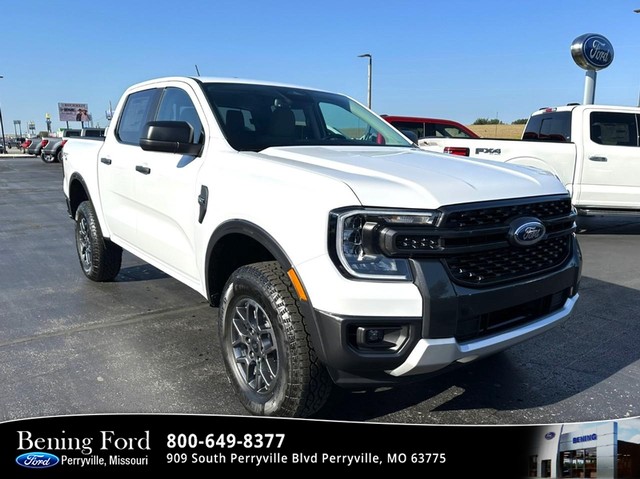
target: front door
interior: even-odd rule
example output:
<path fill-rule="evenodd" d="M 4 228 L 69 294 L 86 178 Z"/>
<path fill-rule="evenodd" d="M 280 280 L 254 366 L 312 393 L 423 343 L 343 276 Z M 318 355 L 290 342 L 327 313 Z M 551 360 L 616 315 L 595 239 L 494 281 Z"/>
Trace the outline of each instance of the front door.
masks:
<path fill-rule="evenodd" d="M 198 197 L 201 185 L 197 184 L 198 174 L 204 158 L 195 156 L 162 152 L 145 151 L 140 149 L 135 161 L 135 195 L 138 205 L 137 228 L 138 242 L 144 245 L 143 251 L 173 271 L 175 276 L 194 287 L 199 283 L 194 242 L 199 210 Z M 194 136 L 194 143 L 204 142 L 204 135 L 202 125 L 203 117 L 196 98 L 188 86 L 180 87 L 176 86 L 163 89 L 160 98 L 155 120 L 187 121 L 192 127 Z"/>

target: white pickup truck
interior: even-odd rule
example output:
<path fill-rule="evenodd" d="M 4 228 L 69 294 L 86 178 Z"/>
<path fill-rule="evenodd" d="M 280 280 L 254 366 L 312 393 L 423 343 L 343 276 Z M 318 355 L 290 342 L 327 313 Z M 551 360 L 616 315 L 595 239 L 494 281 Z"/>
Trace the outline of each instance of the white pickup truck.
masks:
<path fill-rule="evenodd" d="M 218 336 L 228 375 L 243 404 L 252 414 L 305 417 L 320 409 L 334 384 L 359 388 L 390 385 L 492 354 L 551 328 L 568 317 L 578 298 L 582 259 L 575 235 L 575 214 L 566 190 L 556 177 L 544 171 L 423 152 L 385 121 L 347 96 L 293 86 L 227 79 L 177 77 L 152 80 L 131 87 L 123 94 L 104 140 L 71 138 L 65 146 L 64 190 L 76 229 L 77 252 L 84 275 L 95 281 L 117 280 L 124 248 L 196 290 L 218 308 Z"/>
<path fill-rule="evenodd" d="M 432 138 L 420 140 L 420 147 L 426 150 L 483 158 L 515 164 L 537 167 L 554 173 L 563 182 L 570 193 L 574 204 L 580 214 L 627 214 L 640 213 L 640 145 L 639 141 L 640 108 L 596 105 L 568 105 L 555 108 L 544 108 L 533 113 L 527 123 L 521 140 Z"/>

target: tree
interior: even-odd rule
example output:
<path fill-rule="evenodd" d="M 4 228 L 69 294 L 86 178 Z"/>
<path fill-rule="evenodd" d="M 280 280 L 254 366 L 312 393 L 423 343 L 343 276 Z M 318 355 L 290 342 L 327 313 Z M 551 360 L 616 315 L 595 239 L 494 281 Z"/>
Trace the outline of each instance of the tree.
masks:
<path fill-rule="evenodd" d="M 525 118 L 521 118 L 523 119 L 518 119 L 512 122 L 511 124 L 514 125 L 526 124 L 527 123 L 527 119 Z"/>
<path fill-rule="evenodd" d="M 504 124 L 500 120 L 496 118 L 492 119 L 483 118 L 479 118 L 474 121 L 473 125 L 489 125 Z"/>

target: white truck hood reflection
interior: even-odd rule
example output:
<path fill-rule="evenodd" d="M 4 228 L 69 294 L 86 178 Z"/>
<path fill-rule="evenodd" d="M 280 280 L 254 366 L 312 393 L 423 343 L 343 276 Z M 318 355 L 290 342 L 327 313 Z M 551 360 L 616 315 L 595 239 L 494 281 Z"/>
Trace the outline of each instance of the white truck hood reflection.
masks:
<path fill-rule="evenodd" d="M 416 208 L 436 208 L 444 205 L 522 197 L 561 194 L 566 194 L 567 190 L 555 176 L 542 170 L 452 155 L 436 154 L 413 148 L 341 146 L 329 147 L 320 146 L 298 147 L 272 147 L 255 154 L 266 160 L 281 162 L 342 181 L 350 187 L 363 206 Z"/>

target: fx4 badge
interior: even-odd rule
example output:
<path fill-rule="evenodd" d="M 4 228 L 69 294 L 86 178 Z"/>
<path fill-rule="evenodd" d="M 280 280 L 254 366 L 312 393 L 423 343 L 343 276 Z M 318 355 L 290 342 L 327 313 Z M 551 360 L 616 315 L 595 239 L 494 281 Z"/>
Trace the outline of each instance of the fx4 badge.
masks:
<path fill-rule="evenodd" d="M 476 148 L 475 153 L 478 154 L 482 153 L 494 155 L 500 155 L 501 153 L 501 149 L 499 148 Z"/>

